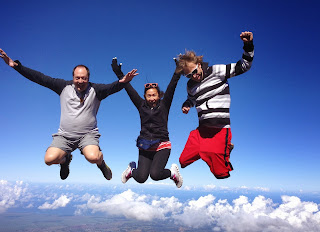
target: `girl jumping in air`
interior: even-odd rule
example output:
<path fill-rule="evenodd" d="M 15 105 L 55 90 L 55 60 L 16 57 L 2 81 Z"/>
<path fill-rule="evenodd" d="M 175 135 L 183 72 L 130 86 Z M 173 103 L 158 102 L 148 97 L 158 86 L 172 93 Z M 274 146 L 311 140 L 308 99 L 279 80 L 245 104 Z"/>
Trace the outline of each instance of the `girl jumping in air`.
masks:
<path fill-rule="evenodd" d="M 130 162 L 127 168 L 122 175 L 122 182 L 125 183 L 132 177 L 139 183 L 143 183 L 147 180 L 149 175 L 154 181 L 162 180 L 170 177 L 175 183 L 178 188 L 182 187 L 183 179 L 176 164 L 172 164 L 170 170 L 165 168 L 169 158 L 171 150 L 171 143 L 168 134 L 168 116 L 176 86 L 180 77 L 180 73 L 175 72 L 164 94 L 160 89 L 157 83 L 149 83 L 145 84 L 144 97 L 142 99 L 129 82 L 125 88 L 132 102 L 138 110 L 140 115 L 141 127 L 140 134 L 137 139 L 137 146 L 139 149 L 139 153 L 138 168 L 135 162 Z M 116 64 L 118 59 L 114 58 L 111 65 L 114 72 L 120 80 L 124 75 L 121 70 L 121 65 Z"/>

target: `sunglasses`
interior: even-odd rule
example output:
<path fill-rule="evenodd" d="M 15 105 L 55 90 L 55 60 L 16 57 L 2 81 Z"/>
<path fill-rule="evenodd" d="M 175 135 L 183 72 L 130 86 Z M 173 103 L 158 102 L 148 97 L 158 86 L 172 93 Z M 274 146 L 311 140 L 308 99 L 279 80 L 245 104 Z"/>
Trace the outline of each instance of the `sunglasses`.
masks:
<path fill-rule="evenodd" d="M 197 64 L 195 69 L 191 72 L 189 74 L 185 75 L 187 78 L 191 78 L 194 74 L 197 74 L 198 70 L 197 71 L 198 67 L 198 64 Z"/>
<path fill-rule="evenodd" d="M 157 88 L 158 87 L 158 83 L 147 83 L 144 85 L 146 89 L 151 88 Z"/>

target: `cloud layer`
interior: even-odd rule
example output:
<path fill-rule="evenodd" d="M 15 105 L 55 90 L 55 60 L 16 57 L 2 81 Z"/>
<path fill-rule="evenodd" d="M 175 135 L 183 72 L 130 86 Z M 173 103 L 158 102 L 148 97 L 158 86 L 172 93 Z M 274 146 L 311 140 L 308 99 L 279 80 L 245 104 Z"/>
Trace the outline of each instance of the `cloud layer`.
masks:
<path fill-rule="evenodd" d="M 69 203 L 72 198 L 69 198 L 65 195 L 61 195 L 58 199 L 54 200 L 55 201 L 51 204 L 47 202 L 46 202 L 42 205 L 37 208 L 39 209 L 56 209 L 62 207 L 67 207 L 65 206 Z"/>
<path fill-rule="evenodd" d="M 122 215 L 128 218 L 147 221 L 158 220 L 170 220 L 178 224 L 185 226 L 197 228 L 211 226 L 214 231 L 278 231 L 320 231 L 320 217 L 319 206 L 313 202 L 303 202 L 298 197 L 292 196 L 282 196 L 282 204 L 276 204 L 270 199 L 260 195 L 254 198 L 252 202 L 245 196 L 241 196 L 230 203 L 224 199 L 217 200 L 214 196 L 210 194 L 188 202 L 182 203 L 175 197 L 159 198 L 137 194 L 129 190 L 124 192 L 109 199 L 103 201 L 92 196 L 86 204 L 78 205 L 77 215 L 91 209 L 91 213 L 100 212 L 104 212 L 110 215 Z"/>
<path fill-rule="evenodd" d="M 18 181 L 13 185 L 8 183 L 8 181 L 2 180 L 0 180 L 0 213 L 6 212 L 5 211 L 9 208 L 14 207 L 17 200 L 18 200 L 22 197 L 26 197 L 26 194 L 27 188 L 23 183 L 22 181 Z"/>
<path fill-rule="evenodd" d="M 175 191 L 176 196 L 160 197 L 156 195 L 146 194 L 140 194 L 129 189 L 109 195 L 92 193 L 84 191 L 77 192 L 73 189 L 66 187 L 56 186 L 55 189 L 45 189 L 37 192 L 21 182 L 17 182 L 12 184 L 5 181 L 0 181 L 0 213 L 3 213 L 10 208 L 24 205 L 26 209 L 50 210 L 61 209 L 64 207 L 72 208 L 75 215 L 92 215 L 98 213 L 102 213 L 108 216 L 121 216 L 139 221 L 151 221 L 155 220 L 173 223 L 183 227 L 200 228 L 210 228 L 214 231 L 263 231 L 267 232 L 276 231 L 320 231 L 320 215 L 319 206 L 316 202 L 303 201 L 297 196 L 282 195 L 280 203 L 276 203 L 271 199 L 261 195 L 256 196 L 251 200 L 246 196 L 242 195 L 230 201 L 226 199 L 219 199 L 211 194 L 206 194 L 196 199 L 182 201 L 177 197 L 181 191 Z"/>

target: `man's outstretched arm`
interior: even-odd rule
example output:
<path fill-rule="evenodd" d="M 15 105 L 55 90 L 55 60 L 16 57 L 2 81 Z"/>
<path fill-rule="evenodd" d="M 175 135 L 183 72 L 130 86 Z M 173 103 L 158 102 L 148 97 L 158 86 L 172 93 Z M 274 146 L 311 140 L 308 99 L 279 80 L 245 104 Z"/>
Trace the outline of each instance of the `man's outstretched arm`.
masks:
<path fill-rule="evenodd" d="M 243 73 L 249 70 L 251 67 L 254 55 L 253 35 L 253 33 L 249 31 L 245 31 L 240 34 L 240 37 L 244 44 L 243 48 L 244 50 L 244 52 L 241 60 L 237 62 L 236 67 L 236 69 L 234 75 L 238 75 Z"/>
<path fill-rule="evenodd" d="M 253 34 L 252 32 L 251 32 L 247 31 L 240 33 L 240 39 L 243 41 L 244 45 L 243 47 L 244 51 L 242 55 L 242 58 L 236 63 L 232 63 L 225 65 L 217 65 L 213 66 L 215 71 L 216 72 L 220 72 L 222 67 L 222 69 L 225 70 L 225 78 L 227 79 L 244 73 L 248 71 L 251 67 L 254 56 Z"/>
<path fill-rule="evenodd" d="M 67 82 L 66 80 L 54 78 L 47 76 L 42 73 L 32 69 L 25 67 L 18 61 L 13 61 L 1 48 L 0 51 L 0 57 L 4 60 L 6 64 L 13 68 L 23 76 L 30 80 L 31 81 L 48 88 L 60 95 L 62 89 L 66 86 Z"/>

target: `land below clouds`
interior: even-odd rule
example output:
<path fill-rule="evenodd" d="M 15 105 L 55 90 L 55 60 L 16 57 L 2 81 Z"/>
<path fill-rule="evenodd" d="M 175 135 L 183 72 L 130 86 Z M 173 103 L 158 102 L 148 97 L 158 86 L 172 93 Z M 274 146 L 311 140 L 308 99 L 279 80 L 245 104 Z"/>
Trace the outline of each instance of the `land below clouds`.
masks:
<path fill-rule="evenodd" d="M 198 229 L 180 226 L 173 223 L 158 221 L 147 222 L 127 219 L 123 217 L 95 216 L 81 216 L 59 215 L 39 213 L 6 213 L 0 215 L 0 232 L 17 232 L 21 231 L 28 232 L 55 232 L 59 231 L 76 232 L 98 231 L 111 232 L 161 232 L 165 231 L 168 232 L 175 232 L 179 231 L 188 232 L 194 231 L 201 232 L 205 232 L 209 230 L 209 228 L 204 228 Z"/>

